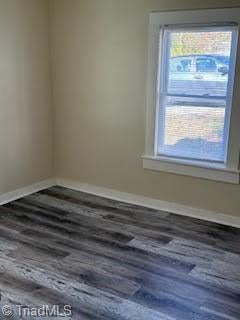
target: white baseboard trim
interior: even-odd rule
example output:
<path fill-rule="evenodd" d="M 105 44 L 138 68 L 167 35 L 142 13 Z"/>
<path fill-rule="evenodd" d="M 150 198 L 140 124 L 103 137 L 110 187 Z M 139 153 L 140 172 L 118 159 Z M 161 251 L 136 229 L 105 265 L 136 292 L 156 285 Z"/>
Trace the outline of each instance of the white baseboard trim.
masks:
<path fill-rule="evenodd" d="M 165 211 L 184 216 L 187 216 L 207 221 L 209 221 L 229 226 L 240 228 L 240 217 L 239 217 L 198 208 L 191 207 L 178 204 L 150 198 L 142 196 L 119 191 L 105 188 L 81 183 L 73 181 L 67 179 L 57 178 L 55 183 L 60 186 L 96 195 L 115 200 L 133 204 L 146 207 L 151 208 L 158 210 Z"/>
<path fill-rule="evenodd" d="M 42 190 L 50 187 L 56 185 L 56 181 L 54 178 L 52 179 L 45 180 L 28 186 L 27 186 L 14 191 L 13 191 L 0 195 L 0 205 L 3 205 L 7 203 L 18 199 L 31 194 Z"/>
<path fill-rule="evenodd" d="M 59 178 L 54 178 L 43 181 L 0 195 L 0 205 L 2 205 L 39 191 L 43 190 L 56 185 L 92 194 L 115 200 L 163 211 L 165 211 L 180 215 L 186 216 L 230 226 L 240 228 L 240 217 L 233 216 L 227 214 L 210 211 L 204 209 L 191 207 L 169 202 L 133 194 L 119 191 L 102 187 L 99 187 L 70 180 Z"/>

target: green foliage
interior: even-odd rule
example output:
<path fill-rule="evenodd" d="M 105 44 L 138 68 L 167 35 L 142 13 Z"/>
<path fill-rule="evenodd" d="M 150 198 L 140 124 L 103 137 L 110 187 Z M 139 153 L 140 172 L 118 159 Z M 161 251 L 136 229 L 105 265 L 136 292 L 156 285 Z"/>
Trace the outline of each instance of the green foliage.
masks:
<path fill-rule="evenodd" d="M 230 47 L 231 43 L 231 32 L 201 32 L 203 33 L 197 32 L 172 32 L 171 35 L 171 56 L 185 55 L 190 54 L 211 54 L 215 53 L 224 54 L 229 54 Z"/>

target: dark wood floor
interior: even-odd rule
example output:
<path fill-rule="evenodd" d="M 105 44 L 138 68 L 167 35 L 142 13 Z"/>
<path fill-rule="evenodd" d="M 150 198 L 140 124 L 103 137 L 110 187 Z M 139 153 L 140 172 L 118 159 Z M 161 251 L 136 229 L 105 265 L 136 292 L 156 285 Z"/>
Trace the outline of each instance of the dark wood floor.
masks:
<path fill-rule="evenodd" d="M 1 304 L 8 304 L 14 307 L 19 304 L 28 306 L 59 305 L 62 311 L 63 305 L 71 305 L 73 314 L 69 319 L 85 320 L 90 319 L 121 320 L 240 320 L 240 230 L 208 222 L 135 206 L 98 197 L 59 187 L 53 187 L 0 207 L 0 278 Z"/>

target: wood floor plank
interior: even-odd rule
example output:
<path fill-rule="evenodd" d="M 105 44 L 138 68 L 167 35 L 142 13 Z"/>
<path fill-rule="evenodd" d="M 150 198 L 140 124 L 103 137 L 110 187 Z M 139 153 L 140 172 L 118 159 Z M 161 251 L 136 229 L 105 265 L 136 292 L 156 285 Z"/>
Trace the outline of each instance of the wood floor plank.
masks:
<path fill-rule="evenodd" d="M 146 208 L 100 197 L 60 187 L 53 187 L 12 202 L 0 207 L 0 288 L 1 296 L 0 307 L 6 302 L 16 308 L 18 303 L 41 307 L 42 304 L 63 306 L 67 304 L 71 304 L 73 313 L 69 319 L 86 320 L 240 320 L 240 230 L 192 218 L 179 216 L 166 212 Z"/>

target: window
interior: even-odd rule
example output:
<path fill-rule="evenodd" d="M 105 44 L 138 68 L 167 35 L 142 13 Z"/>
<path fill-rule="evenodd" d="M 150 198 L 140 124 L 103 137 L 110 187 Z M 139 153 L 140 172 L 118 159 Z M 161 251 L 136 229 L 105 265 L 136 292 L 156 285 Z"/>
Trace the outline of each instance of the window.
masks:
<path fill-rule="evenodd" d="M 161 75 L 159 95 L 159 120 L 157 144 L 157 154 L 171 157 L 224 162 L 226 157 L 226 148 L 228 131 L 229 113 L 226 109 L 230 109 L 232 87 L 229 83 L 230 63 L 233 59 L 232 50 L 236 45 L 235 26 L 220 26 L 206 27 L 201 26 L 169 27 L 163 28 L 161 32 L 163 47 L 159 60 Z M 229 64 L 217 63 L 217 56 L 223 59 L 228 60 Z"/>
<path fill-rule="evenodd" d="M 214 58 L 206 57 L 198 57 L 196 60 L 196 72 L 208 73 L 213 72 L 217 73 L 217 75 L 219 71 L 221 74 L 221 70 L 217 68 L 217 64 L 215 59 Z M 222 73 L 222 76 L 226 74 L 228 75 L 229 70 L 229 66 L 227 63 L 226 67 L 226 71 L 227 70 L 225 74 Z M 225 83 L 227 79 L 224 79 L 224 81 Z M 224 57 L 224 55 L 221 56 Z M 219 40 L 221 39 L 216 39 Z M 219 84 L 218 82 L 217 85 Z"/>
<path fill-rule="evenodd" d="M 211 179 L 239 183 L 238 165 L 239 159 L 239 140 L 236 144 L 236 138 L 231 141 L 230 132 L 235 137 L 239 133 L 238 128 L 234 128 L 233 113 L 240 117 L 239 107 L 234 113 L 232 106 L 238 35 L 238 24 L 240 19 L 235 10 L 240 14 L 240 9 L 218 9 L 181 12 L 154 13 L 150 26 L 150 34 L 148 92 L 148 106 L 146 152 L 144 159 L 144 168 L 163 170 L 183 174 L 188 174 Z M 217 21 L 212 21 L 212 17 L 218 17 Z"/>

